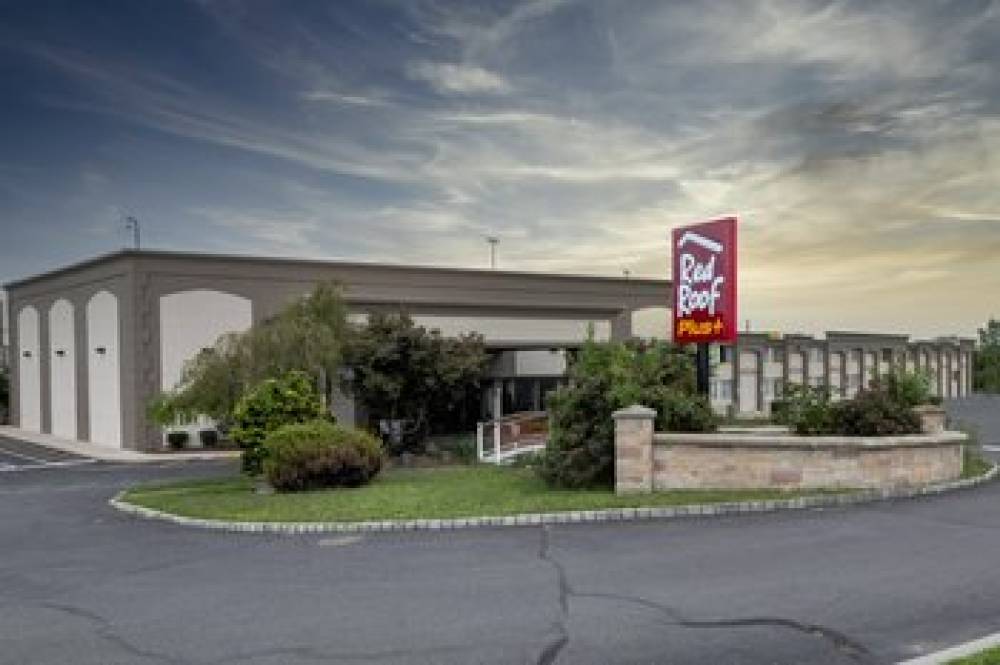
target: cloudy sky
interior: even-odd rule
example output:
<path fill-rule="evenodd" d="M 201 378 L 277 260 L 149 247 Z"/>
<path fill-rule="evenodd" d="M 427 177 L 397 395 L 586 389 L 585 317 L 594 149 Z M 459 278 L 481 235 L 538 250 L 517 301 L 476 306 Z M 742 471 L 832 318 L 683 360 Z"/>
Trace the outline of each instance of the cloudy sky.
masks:
<path fill-rule="evenodd" d="M 57 2 L 0 0 L 0 280 L 15 278 L 120 247 L 122 214 L 140 217 L 146 245 L 158 248 L 478 266 L 487 265 L 486 235 L 499 235 L 501 268 L 667 277 L 669 227 L 733 212 L 741 219 L 742 314 L 756 328 L 811 332 L 833 329 L 972 334 L 989 314 L 1000 315 L 1000 20 L 999 2 L 675 2 L 544 0 L 515 3 L 186 1 Z"/>

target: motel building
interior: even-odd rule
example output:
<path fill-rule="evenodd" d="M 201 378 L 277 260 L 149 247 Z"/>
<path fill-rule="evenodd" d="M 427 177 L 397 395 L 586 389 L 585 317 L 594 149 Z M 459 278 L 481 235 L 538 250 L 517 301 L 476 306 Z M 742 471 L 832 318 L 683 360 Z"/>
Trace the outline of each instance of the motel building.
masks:
<path fill-rule="evenodd" d="M 633 337 L 633 320 L 645 311 L 664 322 L 672 286 L 668 280 L 589 276 L 133 250 L 124 250 L 6 284 L 8 327 L 0 359 L 9 363 L 11 375 L 10 424 L 21 430 L 118 448 L 149 451 L 164 448 L 164 432 L 147 418 L 147 406 L 158 393 L 175 388 L 185 363 L 226 333 L 243 331 L 281 311 L 293 299 L 309 293 L 321 282 L 339 283 L 352 320 L 359 321 L 374 310 L 405 311 L 418 323 L 452 335 L 473 331 L 483 334 L 492 361 L 479 403 L 480 419 L 490 422 L 516 413 L 545 411 L 547 394 L 565 380 L 567 359 L 593 329 L 597 339 L 624 340 Z M 897 366 L 930 371 L 936 393 L 947 399 L 970 393 L 972 340 L 944 339 L 913 343 L 903 336 L 829 332 L 822 340 L 792 335 L 742 334 L 735 345 L 712 348 L 711 403 L 721 413 L 763 417 L 786 382 L 829 386 L 836 397 L 850 396 L 876 376 Z M 366 419 L 347 394 L 332 395 L 331 408 L 342 422 L 364 424 Z M 203 422 L 189 425 L 192 431 L 212 425 Z"/>
<path fill-rule="evenodd" d="M 950 337 L 916 341 L 904 335 L 845 332 L 827 332 L 821 339 L 806 335 L 769 333 L 739 333 L 736 345 L 712 345 L 710 352 L 710 398 L 714 410 L 721 414 L 748 417 L 767 417 L 770 413 L 771 403 L 782 396 L 783 386 L 795 384 L 827 388 L 833 400 L 853 397 L 877 377 L 884 376 L 897 369 L 926 372 L 930 379 L 932 394 L 946 400 L 964 397 L 972 393 L 972 362 L 975 340 Z"/>

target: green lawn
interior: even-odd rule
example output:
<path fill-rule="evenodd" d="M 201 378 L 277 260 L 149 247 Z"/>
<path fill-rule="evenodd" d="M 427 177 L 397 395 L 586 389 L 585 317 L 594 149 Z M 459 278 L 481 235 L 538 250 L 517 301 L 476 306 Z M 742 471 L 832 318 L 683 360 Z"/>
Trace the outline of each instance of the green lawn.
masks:
<path fill-rule="evenodd" d="M 987 459 L 975 448 L 971 446 L 966 446 L 963 462 L 962 478 L 966 479 L 983 475 L 992 468 L 991 462 Z"/>
<path fill-rule="evenodd" d="M 948 665 L 1000 665 L 1000 647 L 996 647 L 968 657 L 950 661 Z"/>
<path fill-rule="evenodd" d="M 547 488 L 530 469 L 498 467 L 482 465 L 419 469 L 392 469 L 382 473 L 371 485 L 361 488 L 267 495 L 254 493 L 252 481 L 240 476 L 140 486 L 127 491 L 124 499 L 139 505 L 184 516 L 245 521 L 323 522 L 509 515 L 513 514 L 629 507 L 645 507 L 752 500 L 785 499 L 822 492 L 756 491 L 679 491 L 620 497 L 608 490 L 557 491 Z"/>

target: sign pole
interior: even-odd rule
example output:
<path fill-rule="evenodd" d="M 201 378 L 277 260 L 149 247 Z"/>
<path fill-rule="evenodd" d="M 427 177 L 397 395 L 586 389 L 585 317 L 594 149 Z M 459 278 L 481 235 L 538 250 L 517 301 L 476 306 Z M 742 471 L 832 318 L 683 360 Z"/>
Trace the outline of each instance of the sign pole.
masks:
<path fill-rule="evenodd" d="M 698 394 L 708 396 L 709 394 L 710 370 L 709 355 L 709 343 L 698 343 L 696 349 L 697 390 Z"/>

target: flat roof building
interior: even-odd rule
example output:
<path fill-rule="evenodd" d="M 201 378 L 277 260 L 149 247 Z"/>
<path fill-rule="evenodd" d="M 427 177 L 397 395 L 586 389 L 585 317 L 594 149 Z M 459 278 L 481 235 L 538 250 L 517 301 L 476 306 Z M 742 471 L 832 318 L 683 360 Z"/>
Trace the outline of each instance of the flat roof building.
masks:
<path fill-rule="evenodd" d="M 21 429 L 123 448 L 149 450 L 162 446 L 162 431 L 147 419 L 146 406 L 157 393 L 175 387 L 185 362 L 225 333 L 243 330 L 278 313 L 291 299 L 309 293 L 319 282 L 339 282 L 351 313 L 402 309 L 417 317 L 500 319 L 511 321 L 603 321 L 613 339 L 624 339 L 632 335 L 632 312 L 641 309 L 668 305 L 670 281 L 347 262 L 128 250 L 103 256 L 5 285 L 10 299 L 12 366 L 12 423 Z M 500 360 L 496 379 L 511 379 L 506 362 L 527 376 L 546 377 L 565 368 L 556 358 L 540 355 L 529 362 L 529 349 L 570 347 L 583 337 L 580 333 L 561 339 L 487 339 L 487 346 L 498 353 L 506 350 L 513 360 Z M 503 412 L 503 394 L 493 397 Z"/>

